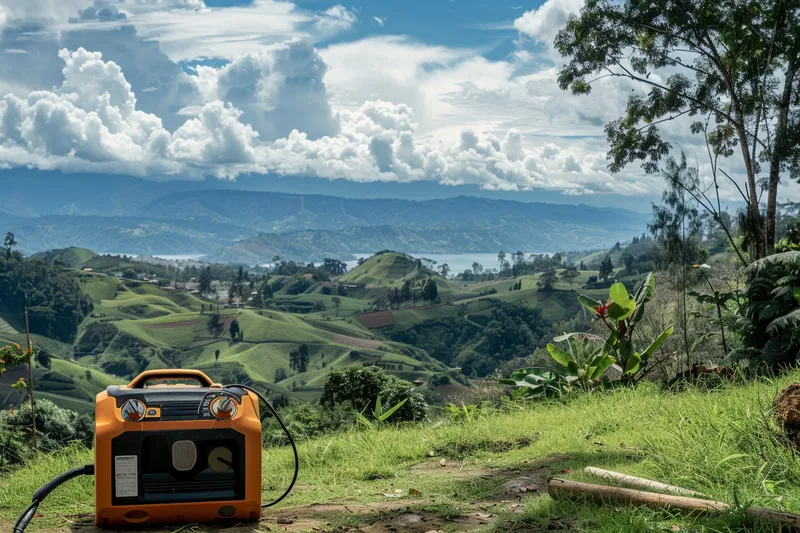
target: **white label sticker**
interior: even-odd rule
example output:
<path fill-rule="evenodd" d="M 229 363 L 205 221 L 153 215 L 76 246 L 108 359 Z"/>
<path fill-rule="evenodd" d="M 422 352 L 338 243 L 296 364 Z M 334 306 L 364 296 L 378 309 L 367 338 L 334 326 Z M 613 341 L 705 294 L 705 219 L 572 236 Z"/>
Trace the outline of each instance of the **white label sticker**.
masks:
<path fill-rule="evenodd" d="M 126 456 L 115 456 L 115 493 L 117 498 L 121 498 L 134 497 L 138 496 L 138 457 L 134 455 L 128 455 Z"/>

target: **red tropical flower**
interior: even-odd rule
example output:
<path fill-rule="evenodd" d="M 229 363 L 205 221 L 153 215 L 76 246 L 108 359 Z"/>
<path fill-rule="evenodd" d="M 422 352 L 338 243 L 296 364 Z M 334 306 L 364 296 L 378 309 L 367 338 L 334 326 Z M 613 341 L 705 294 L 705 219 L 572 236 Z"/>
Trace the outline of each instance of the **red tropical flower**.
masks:
<path fill-rule="evenodd" d="M 610 300 L 605 303 L 594 307 L 593 308 L 594 312 L 601 318 L 606 318 L 608 309 L 611 302 Z"/>

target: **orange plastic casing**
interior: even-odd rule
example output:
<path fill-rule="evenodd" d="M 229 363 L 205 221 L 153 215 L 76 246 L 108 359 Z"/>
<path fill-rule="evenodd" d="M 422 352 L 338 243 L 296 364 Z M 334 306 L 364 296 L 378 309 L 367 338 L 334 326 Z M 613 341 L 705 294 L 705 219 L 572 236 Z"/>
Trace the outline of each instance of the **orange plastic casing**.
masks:
<path fill-rule="evenodd" d="M 262 460 L 261 427 L 257 397 L 248 391 L 235 417 L 227 421 L 213 420 L 148 421 L 130 422 L 123 420 L 115 397 L 104 391 L 96 396 L 95 433 L 95 507 L 96 523 L 99 527 L 126 525 L 207 523 L 224 518 L 248 521 L 261 519 L 261 482 Z M 215 429 L 232 429 L 245 436 L 245 499 L 239 500 L 189 502 L 156 504 L 112 505 L 113 473 L 112 440 L 125 433 L 142 431 L 209 430 Z M 171 370 L 167 371 L 149 371 L 140 375 L 127 386 L 119 387 L 124 390 L 149 379 L 201 377 L 209 383 L 213 382 L 201 372 L 190 370 Z M 221 385 L 211 384 L 210 389 L 221 389 Z M 226 512 L 222 515 L 220 510 L 227 506 Z M 236 511 L 230 513 L 230 506 Z"/>

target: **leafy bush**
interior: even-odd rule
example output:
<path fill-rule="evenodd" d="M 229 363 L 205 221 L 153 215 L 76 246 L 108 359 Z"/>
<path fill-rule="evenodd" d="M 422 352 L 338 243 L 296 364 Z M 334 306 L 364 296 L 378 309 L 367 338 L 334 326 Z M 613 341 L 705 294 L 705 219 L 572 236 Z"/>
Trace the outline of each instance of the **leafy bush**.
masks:
<path fill-rule="evenodd" d="M 298 295 L 304 293 L 311 286 L 311 282 L 304 278 L 299 278 L 292 282 L 292 283 L 285 291 L 287 295 Z"/>
<path fill-rule="evenodd" d="M 355 411 L 347 406 L 338 406 L 331 408 L 325 407 L 318 404 L 306 403 L 301 403 L 280 409 L 280 415 L 295 440 L 308 439 L 344 429 L 355 424 Z M 288 441 L 285 434 L 275 418 L 265 418 L 262 432 L 263 436 L 262 441 L 268 445 L 287 445 Z"/>
<path fill-rule="evenodd" d="M 392 420 L 402 421 L 421 420 L 426 416 L 427 406 L 423 396 L 409 383 L 383 372 L 379 367 L 350 367 L 343 370 L 331 372 L 327 377 L 320 402 L 324 407 L 331 408 L 342 406 L 361 412 L 374 412 L 378 396 L 382 397 L 383 404 L 390 407 L 407 398 L 406 404 L 393 416 Z"/>
<path fill-rule="evenodd" d="M 391 421 L 423 421 L 427 416 L 427 404 L 422 394 L 412 385 L 404 381 L 397 379 L 392 379 L 383 389 L 381 395 L 385 406 L 390 407 L 406 401 L 391 417 Z"/>
<path fill-rule="evenodd" d="M 746 348 L 732 354 L 736 359 L 747 359 L 754 365 L 765 364 L 773 368 L 795 363 L 800 353 L 800 251 L 792 251 L 766 257 L 751 264 L 746 271 L 748 277 L 747 294 L 748 301 L 743 307 L 743 314 L 746 320 L 742 332 L 745 339 Z"/>

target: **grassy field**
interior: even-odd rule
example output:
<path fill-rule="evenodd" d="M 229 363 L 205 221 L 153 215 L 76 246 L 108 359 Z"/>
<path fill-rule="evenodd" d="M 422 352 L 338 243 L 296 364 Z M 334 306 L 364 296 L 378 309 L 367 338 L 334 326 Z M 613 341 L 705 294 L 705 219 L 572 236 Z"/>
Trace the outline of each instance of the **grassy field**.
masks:
<path fill-rule="evenodd" d="M 638 389 L 574 396 L 560 403 L 522 405 L 507 412 L 479 412 L 471 423 L 427 424 L 350 432 L 300 443 L 301 472 L 297 489 L 285 503 L 266 513 L 262 523 L 225 529 L 236 533 L 268 531 L 341 531 L 336 527 L 356 527 L 366 533 L 395 529 L 402 531 L 469 531 L 496 532 L 584 531 L 619 532 L 693 531 L 698 532 L 778 531 L 773 527 L 745 520 L 740 510 L 716 517 L 684 516 L 665 511 L 552 500 L 545 492 L 549 476 L 597 482 L 581 472 L 585 466 L 596 466 L 690 488 L 736 506 L 754 505 L 800 513 L 800 466 L 793 452 L 782 446 L 769 415 L 770 404 L 779 388 L 800 378 L 800 371 L 777 380 L 722 386 L 714 390 L 692 388 L 682 391 L 665 391 L 649 383 Z M 30 494 L 46 480 L 71 467 L 93 461 L 89 451 L 71 449 L 43 459 L 0 480 L 0 517 L 8 521 L 29 503 Z M 92 480 L 82 478 L 55 492 L 42 507 L 31 531 L 61 532 L 68 518 L 80 522 L 92 513 Z M 264 500 L 275 497 L 291 477 L 291 451 L 286 448 L 264 450 Z M 425 519 L 418 527 L 398 527 L 399 520 L 411 520 L 409 514 Z M 534 488 L 523 494 L 506 492 L 512 485 L 523 483 Z M 277 527 L 276 519 L 289 517 L 292 523 Z M 82 532 L 95 530 L 76 525 Z"/>

